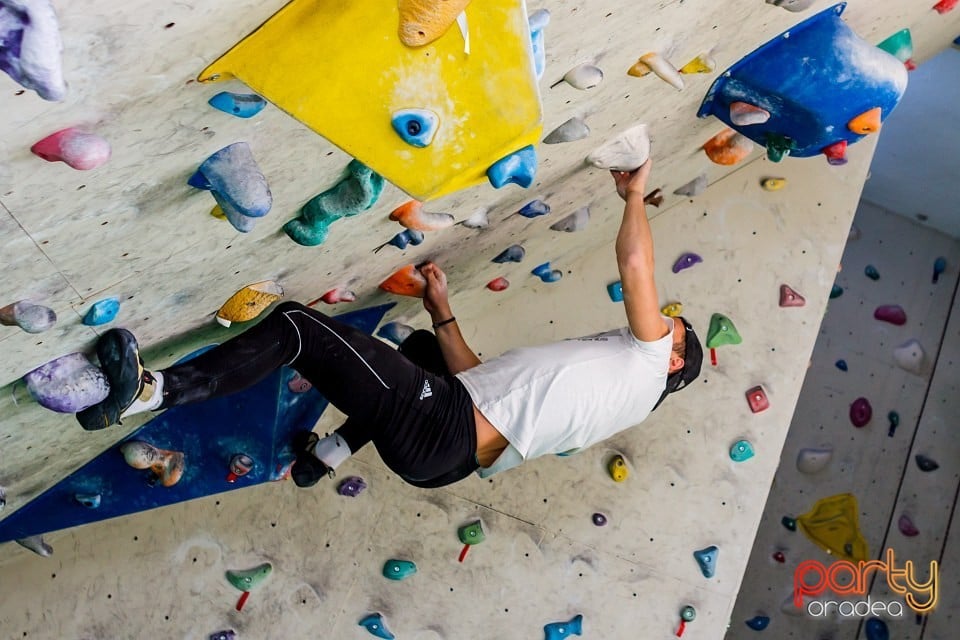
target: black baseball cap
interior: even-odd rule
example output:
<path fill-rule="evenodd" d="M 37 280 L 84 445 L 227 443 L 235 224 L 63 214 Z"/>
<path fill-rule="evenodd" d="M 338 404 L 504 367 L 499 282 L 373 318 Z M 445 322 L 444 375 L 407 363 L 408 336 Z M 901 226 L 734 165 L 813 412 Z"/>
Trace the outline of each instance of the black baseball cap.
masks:
<path fill-rule="evenodd" d="M 676 316 L 673 321 L 681 321 L 686 331 L 685 344 L 684 365 L 682 369 L 673 373 L 668 376 L 664 391 L 654 407 L 655 410 L 669 394 L 680 390 L 686 387 L 699 376 L 702 364 L 703 352 L 701 344 L 691 324 L 681 316 Z"/>

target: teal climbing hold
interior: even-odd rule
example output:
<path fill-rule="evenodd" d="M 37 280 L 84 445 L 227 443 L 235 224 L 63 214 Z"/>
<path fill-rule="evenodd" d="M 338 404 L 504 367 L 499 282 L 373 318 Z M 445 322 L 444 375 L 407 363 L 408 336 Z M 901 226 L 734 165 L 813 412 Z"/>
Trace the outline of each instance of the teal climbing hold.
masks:
<path fill-rule="evenodd" d="M 398 581 L 403 580 L 415 574 L 417 570 L 415 563 L 406 560 L 390 559 L 384 565 L 382 571 L 383 576 L 388 579 Z"/>
<path fill-rule="evenodd" d="M 714 545 L 694 552 L 693 554 L 704 577 L 711 578 L 715 575 L 717 559 L 719 551 L 718 547 Z"/>
<path fill-rule="evenodd" d="M 865 268 L 865 275 L 872 280 L 877 281 L 880 277 L 878 270 L 872 265 L 867 265 Z"/>
<path fill-rule="evenodd" d="M 750 619 L 745 622 L 748 627 L 756 631 L 761 631 L 767 628 L 771 619 L 767 616 L 757 615 Z"/>
<path fill-rule="evenodd" d="M 607 286 L 607 291 L 609 296 L 613 302 L 622 302 L 623 300 L 622 282 L 618 280 L 618 281 L 612 283 Z"/>
<path fill-rule="evenodd" d="M 499 160 L 488 168 L 487 175 L 492 186 L 499 189 L 508 184 L 516 184 L 524 188 L 529 187 L 532 183 L 537 167 L 536 151 L 532 145 L 527 146 Z"/>
<path fill-rule="evenodd" d="M 385 625 L 382 615 L 379 613 L 374 613 L 366 616 L 359 621 L 358 625 L 365 627 L 368 632 L 372 635 L 385 640 L 395 640 L 394 634 L 389 631 Z"/>
<path fill-rule="evenodd" d="M 746 440 L 739 440 L 730 448 L 730 458 L 736 462 L 743 462 L 753 457 L 754 455 L 754 451 L 750 442 Z"/>
<path fill-rule="evenodd" d="M 834 284 L 829 295 L 829 299 L 833 299 L 837 298 L 843 294 L 844 290 L 840 285 Z"/>
<path fill-rule="evenodd" d="M 272 571 L 272 564 L 268 562 L 247 570 L 227 570 L 226 577 L 229 583 L 237 589 L 243 591 L 251 591 L 265 581 Z"/>
<path fill-rule="evenodd" d="M 485 534 L 482 528 L 481 521 L 477 520 L 458 529 L 458 538 L 463 544 L 472 545 L 482 543 L 485 539 Z"/>
<path fill-rule="evenodd" d="M 250 118 L 257 114 L 265 108 L 266 104 L 266 100 L 257 94 L 239 94 L 225 91 L 217 94 L 210 99 L 208 103 L 215 108 L 225 113 L 242 118 Z"/>
<path fill-rule="evenodd" d="M 768 159 L 774 162 L 780 162 L 784 157 L 797 148 L 795 142 L 788 137 L 783 135 L 771 132 L 766 132 L 766 145 Z"/>
<path fill-rule="evenodd" d="M 330 224 L 339 219 L 356 215 L 371 208 L 378 200 L 384 187 L 384 178 L 356 160 L 351 160 L 347 167 L 347 175 L 333 187 L 309 200 L 302 208 L 300 216 L 287 222 L 283 227 L 288 236 L 302 246 L 315 246 L 324 242 L 328 235 Z"/>
<path fill-rule="evenodd" d="M 112 321 L 116 318 L 120 308 L 119 299 L 112 297 L 97 302 L 92 305 L 85 315 L 82 321 L 84 325 L 93 326 L 103 325 Z"/>
<path fill-rule="evenodd" d="M 781 520 L 781 524 L 787 529 L 792 532 L 795 532 L 797 529 L 797 523 L 795 519 L 791 517 L 787 516 L 783 516 Z"/>
<path fill-rule="evenodd" d="M 582 635 L 582 615 L 578 615 L 565 622 L 556 622 L 550 623 L 544 626 L 545 640 L 562 640 L 572 635 Z"/>

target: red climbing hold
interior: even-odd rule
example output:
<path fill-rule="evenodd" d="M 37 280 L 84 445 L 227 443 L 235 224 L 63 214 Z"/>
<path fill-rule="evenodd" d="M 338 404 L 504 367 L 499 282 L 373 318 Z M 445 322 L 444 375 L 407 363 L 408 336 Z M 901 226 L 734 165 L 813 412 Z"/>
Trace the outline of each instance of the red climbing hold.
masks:
<path fill-rule="evenodd" d="M 878 320 L 901 326 L 905 324 L 907 320 L 906 314 L 903 308 L 898 305 L 882 305 L 877 307 L 874 313 L 874 318 Z"/>
<path fill-rule="evenodd" d="M 772 556 L 775 561 L 779 563 L 785 563 L 786 558 L 784 552 L 778 550 L 778 551 L 774 552 Z"/>
<path fill-rule="evenodd" d="M 851 405 L 849 414 L 851 422 L 855 427 L 860 428 L 866 425 L 870 420 L 872 416 L 872 408 L 868 400 L 863 397 L 859 397 Z"/>
<path fill-rule="evenodd" d="M 486 286 L 489 290 L 497 292 L 502 291 L 508 288 L 510 284 L 506 278 L 502 277 L 498 277 L 488 283 Z"/>
<path fill-rule="evenodd" d="M 782 284 L 780 290 L 779 307 L 801 307 L 805 305 L 805 298 L 786 284 Z"/>
<path fill-rule="evenodd" d="M 764 387 L 758 385 L 750 389 L 746 393 L 746 397 L 751 410 L 754 413 L 759 413 L 769 408 L 769 401 L 763 388 Z"/>
<path fill-rule="evenodd" d="M 827 159 L 829 164 L 834 165 L 842 165 L 847 163 L 846 152 L 848 143 L 845 139 L 823 148 L 823 152 Z"/>
<path fill-rule="evenodd" d="M 942 0 L 934 5 L 933 9 L 942 15 L 948 13 L 957 6 L 959 0 Z"/>

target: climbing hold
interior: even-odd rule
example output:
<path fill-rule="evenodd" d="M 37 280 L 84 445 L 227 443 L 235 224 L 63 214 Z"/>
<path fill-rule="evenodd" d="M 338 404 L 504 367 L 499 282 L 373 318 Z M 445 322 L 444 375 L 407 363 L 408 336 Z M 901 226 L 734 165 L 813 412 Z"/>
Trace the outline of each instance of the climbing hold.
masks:
<path fill-rule="evenodd" d="M 53 548 L 44 540 L 42 535 L 36 535 L 25 538 L 17 539 L 16 542 L 26 548 L 43 557 L 50 557 L 53 553 Z"/>
<path fill-rule="evenodd" d="M 833 450 L 828 448 L 804 448 L 799 451 L 797 457 L 796 466 L 799 471 L 806 474 L 815 474 L 826 468 L 832 458 Z"/>
<path fill-rule="evenodd" d="M 866 425 L 870 420 L 872 416 L 872 408 L 868 400 L 863 397 L 859 397 L 850 405 L 849 415 L 851 422 L 855 427 L 860 428 Z"/>
<path fill-rule="evenodd" d="M 626 130 L 622 134 L 607 142 L 588 155 L 586 159 L 587 163 L 599 168 L 620 171 L 633 171 L 645 163 L 650 156 L 650 143 L 647 124 L 638 124 Z"/>
<path fill-rule="evenodd" d="M 602 70 L 593 64 L 583 63 L 567 71 L 562 78 L 551 85 L 551 89 L 562 82 L 566 82 L 576 89 L 585 90 L 593 88 L 600 84 L 603 79 L 603 74 Z"/>
<path fill-rule="evenodd" d="M 431 144 L 439 127 L 439 116 L 432 111 L 424 109 L 405 109 L 394 112 L 391 118 L 391 123 L 395 131 L 407 144 L 419 148 L 425 148 Z"/>
<path fill-rule="evenodd" d="M 529 218 L 533 218 L 550 213 L 551 207 L 542 200 L 537 199 L 528 203 L 519 209 L 517 213 L 522 216 Z"/>
<path fill-rule="evenodd" d="M 282 287 L 274 281 L 262 281 L 245 286 L 236 292 L 221 306 L 216 316 L 216 321 L 224 327 L 230 327 L 233 322 L 243 322 L 251 320 L 257 317 L 268 307 L 284 295 Z"/>
<path fill-rule="evenodd" d="M 72 127 L 55 132 L 32 145 L 31 150 L 34 154 L 50 162 L 60 161 L 77 170 L 89 170 L 99 167 L 109 160 L 111 153 L 111 148 L 109 143 L 99 135 Z"/>
<path fill-rule="evenodd" d="M 550 19 L 550 11 L 546 9 L 540 9 L 529 15 L 528 22 L 530 32 L 535 71 L 538 80 L 541 78 L 545 69 L 545 47 L 543 31 Z"/>
<path fill-rule="evenodd" d="M 693 555 L 704 577 L 709 578 L 714 577 L 716 570 L 716 566 L 719 550 L 717 546 L 713 545 L 706 548 L 693 552 Z"/>
<path fill-rule="evenodd" d="M 4 487 L 0 486 L 0 512 L 4 509 L 6 505 L 6 491 Z"/>
<path fill-rule="evenodd" d="M 33 304 L 25 300 L 20 300 L 0 308 L 0 324 L 7 326 L 17 326 L 28 333 L 36 334 L 45 331 L 53 326 L 57 320 L 56 312 L 47 307 Z"/>
<path fill-rule="evenodd" d="M 487 176 L 492 186 L 499 189 L 508 184 L 516 184 L 525 189 L 532 184 L 537 168 L 537 162 L 536 151 L 532 145 L 528 145 L 502 158 L 489 167 L 487 171 Z"/>
<path fill-rule="evenodd" d="M 742 339 L 732 322 L 727 316 L 715 312 L 711 317 L 706 344 L 711 349 L 719 346 L 728 345 L 736 345 L 741 343 Z"/>
<path fill-rule="evenodd" d="M 829 296 L 830 299 L 835 299 L 842 295 L 844 291 L 842 287 L 836 284 L 834 284 L 831 289 Z"/>
<path fill-rule="evenodd" d="M 717 134 L 705 143 L 702 148 L 710 160 L 720 165 L 732 165 L 736 164 L 748 156 L 753 150 L 754 144 L 750 139 L 734 130 L 729 128 Z"/>
<path fill-rule="evenodd" d="M 662 192 L 660 188 L 657 188 L 645 196 L 643 200 L 644 204 L 650 205 L 658 208 L 662 204 L 663 200 Z"/>
<path fill-rule="evenodd" d="M 922 368 L 925 357 L 925 352 L 921 344 L 915 339 L 911 339 L 894 349 L 893 356 L 897 365 L 903 369 L 918 375 L 921 373 Z"/>
<path fill-rule="evenodd" d="M 699 263 L 703 262 L 702 258 L 697 253 L 686 252 L 681 255 L 674 263 L 672 267 L 672 273 L 678 273 L 685 269 L 687 269 Z"/>
<path fill-rule="evenodd" d="M 83 507 L 91 509 L 95 509 L 99 507 L 101 503 L 101 494 L 81 493 L 74 494 L 75 501 Z"/>
<path fill-rule="evenodd" d="M 506 278 L 502 277 L 498 277 L 487 283 L 486 287 L 490 290 L 496 292 L 504 291 L 508 288 L 510 283 Z"/>
<path fill-rule="evenodd" d="M 525 255 L 525 250 L 521 245 L 515 244 L 510 246 L 492 259 L 492 262 L 498 263 L 515 262 L 521 262 Z"/>
<path fill-rule="evenodd" d="M 848 371 L 848 365 L 846 361 L 842 359 L 840 359 L 836 361 L 835 366 L 840 370 L 845 372 Z"/>
<path fill-rule="evenodd" d="M 589 221 L 590 215 L 589 207 L 583 207 L 550 226 L 551 230 L 567 232 L 576 232 L 585 229 Z"/>
<path fill-rule="evenodd" d="M 325 292 L 321 297 L 320 300 L 327 304 L 336 304 L 342 302 L 352 302 L 356 300 L 356 293 L 343 286 L 339 286 Z"/>
<path fill-rule="evenodd" d="M 759 413 L 769 408 L 769 401 L 763 387 L 759 385 L 748 390 L 745 395 L 752 413 Z"/>
<path fill-rule="evenodd" d="M 769 177 L 762 179 L 761 184 L 762 188 L 767 191 L 777 191 L 782 189 L 786 184 L 786 178 L 777 178 Z"/>
<path fill-rule="evenodd" d="M 62 46 L 56 14 L 51 0 L 4 0 L 0 6 L 0 68 L 24 88 L 33 90 L 42 98 L 49 101 L 62 101 L 66 94 L 66 85 L 63 78 L 61 60 Z"/>
<path fill-rule="evenodd" d="M 371 208 L 378 200 L 383 190 L 385 182 L 384 178 L 356 160 L 351 160 L 346 169 L 348 174 L 332 187 L 309 200 L 301 209 L 300 216 L 284 224 L 283 229 L 292 240 L 303 246 L 315 246 L 324 242 L 328 235 L 330 225 L 340 218 L 354 216 Z"/>
<path fill-rule="evenodd" d="M 696 610 L 691 605 L 687 605 L 681 608 L 680 613 L 681 620 L 677 630 L 675 633 L 676 637 L 682 637 L 688 622 L 692 622 L 696 617 Z"/>
<path fill-rule="evenodd" d="M 338 486 L 337 491 L 339 495 L 347 497 L 357 497 L 368 486 L 360 476 L 350 476 L 343 479 Z"/>
<path fill-rule="evenodd" d="M 957 6 L 959 0 L 941 0 L 933 6 L 933 9 L 942 15 L 948 13 Z"/>
<path fill-rule="evenodd" d="M 380 613 L 374 613 L 366 616 L 359 621 L 358 625 L 365 627 L 370 634 L 385 640 L 394 640 L 395 636 L 388 630 Z"/>
<path fill-rule="evenodd" d="M 914 537 L 918 535 L 919 531 L 914 524 L 909 516 L 903 513 L 898 520 L 898 528 L 903 535 L 907 537 Z"/>
<path fill-rule="evenodd" d="M 895 411 L 889 411 L 888 414 L 888 420 L 889 424 L 888 433 L 888 437 L 893 437 L 897 428 L 899 425 L 900 418 L 898 413 Z"/>
<path fill-rule="evenodd" d="M 741 101 L 737 101 L 730 104 L 730 119 L 733 124 L 740 126 L 747 126 L 757 124 L 762 124 L 768 121 L 770 117 L 770 112 L 760 107 Z"/>
<path fill-rule="evenodd" d="M 814 0 L 766 0 L 767 4 L 778 6 L 792 12 L 798 12 L 804 10 L 813 4 Z"/>
<path fill-rule="evenodd" d="M 801 307 L 805 305 L 805 298 L 800 294 L 794 290 L 789 285 L 783 284 L 780 287 L 779 307 Z"/>
<path fill-rule="evenodd" d="M 683 305 L 677 301 L 673 303 L 669 303 L 661 308 L 661 313 L 666 316 L 671 317 L 677 317 L 682 315 L 683 309 Z"/>
<path fill-rule="evenodd" d="M 120 309 L 120 304 L 118 298 L 112 297 L 98 301 L 92 305 L 84 316 L 82 321 L 84 325 L 91 326 L 96 326 L 108 323 L 115 319 Z"/>
<path fill-rule="evenodd" d="M 866 621 L 865 630 L 866 640 L 890 640 L 889 630 L 886 623 L 881 618 L 873 617 Z"/>
<path fill-rule="evenodd" d="M 255 464 L 253 458 L 246 454 L 242 453 L 237 453 L 232 456 L 228 464 L 229 471 L 226 477 L 227 482 L 234 483 L 237 479 L 246 475 L 254 468 Z"/>
<path fill-rule="evenodd" d="M 753 457 L 754 455 L 754 451 L 750 442 L 746 440 L 740 440 L 735 443 L 732 446 L 729 454 L 731 459 L 736 462 L 743 462 Z"/>
<path fill-rule="evenodd" d="M 430 43 L 439 38 L 456 22 L 457 18 L 466 8 L 471 0 L 398 0 L 399 18 L 399 39 L 406 45 L 410 47 L 419 47 Z"/>
<path fill-rule="evenodd" d="M 259 586 L 265 581 L 272 571 L 272 564 L 267 562 L 251 569 L 245 570 L 228 570 L 225 575 L 229 583 L 237 589 L 243 592 L 235 607 L 237 611 L 241 611 L 251 590 Z"/>
<path fill-rule="evenodd" d="M 715 68 L 716 64 L 714 59 L 707 54 L 701 54 L 680 68 L 680 73 L 685 74 L 711 73 Z"/>
<path fill-rule="evenodd" d="M 415 574 L 417 570 L 415 563 L 406 560 L 390 559 L 384 565 L 382 571 L 382 575 L 390 580 L 401 581 Z"/>
<path fill-rule="evenodd" d="M 881 116 L 882 112 L 880 107 L 875 107 L 856 116 L 849 121 L 847 125 L 849 130 L 860 135 L 866 135 L 878 132 L 880 130 L 882 118 Z"/>
<path fill-rule="evenodd" d="M 546 283 L 552 283 L 560 280 L 564 274 L 559 270 L 551 270 L 549 261 L 539 265 L 532 270 L 531 273 L 539 278 Z"/>
<path fill-rule="evenodd" d="M 424 276 L 414 264 L 408 264 L 396 271 L 379 285 L 379 289 L 398 295 L 423 298 L 426 286 L 426 280 Z"/>
<path fill-rule="evenodd" d="M 790 531 L 795 532 L 797 529 L 797 523 L 795 519 L 788 516 L 783 516 L 781 520 L 781 524 Z"/>
<path fill-rule="evenodd" d="M 706 173 L 702 173 L 692 180 L 673 191 L 674 194 L 683 196 L 692 197 L 699 195 L 705 191 L 708 185 L 707 177 Z"/>
<path fill-rule="evenodd" d="M 650 52 L 641 56 L 637 62 L 628 70 L 627 74 L 636 77 L 641 77 L 646 75 L 652 71 L 657 76 L 678 90 L 684 89 L 684 82 L 680 73 L 672 64 L 656 52 Z"/>
<path fill-rule="evenodd" d="M 582 615 L 577 615 L 565 622 L 556 622 L 550 623 L 544 626 L 545 640 L 563 640 L 571 635 L 581 635 L 582 629 Z"/>
<path fill-rule="evenodd" d="M 879 273 L 875 266 L 871 265 L 867 265 L 864 271 L 865 275 L 872 280 L 877 281 L 880 277 Z"/>
<path fill-rule="evenodd" d="M 788 137 L 771 131 L 767 131 L 764 136 L 764 145 L 766 148 L 768 159 L 773 162 L 779 162 L 797 148 L 794 141 Z"/>
<path fill-rule="evenodd" d="M 207 103 L 221 111 L 242 118 L 249 118 L 254 116 L 264 109 L 267 103 L 265 99 L 256 94 L 241 94 L 224 91 L 216 94 Z"/>
<path fill-rule="evenodd" d="M 857 562 L 866 559 L 869 555 L 866 541 L 859 529 L 857 501 L 852 494 L 840 494 L 818 500 L 810 511 L 797 517 L 797 524 L 802 532 L 813 542 L 829 553 L 836 555 L 845 560 Z"/>
<path fill-rule="evenodd" d="M 612 458 L 608 464 L 608 471 L 612 479 L 616 482 L 622 482 L 626 480 L 628 476 L 628 468 L 622 455 L 618 454 Z"/>
<path fill-rule="evenodd" d="M 777 562 L 781 564 L 785 563 L 786 559 L 785 555 L 782 550 L 777 550 L 772 554 L 772 558 Z"/>
<path fill-rule="evenodd" d="M 249 145 L 245 142 L 237 142 L 221 149 L 206 159 L 188 181 L 189 185 L 198 189 L 209 190 L 229 221 L 238 231 L 247 232 L 252 228 L 253 221 L 248 219 L 266 216 L 272 206 L 272 195 L 264 175 L 256 163 Z"/>
<path fill-rule="evenodd" d="M 183 475 L 185 460 L 184 452 L 164 450 L 143 441 L 131 440 L 123 443 L 120 447 L 120 451 L 128 465 L 137 469 L 149 469 L 161 482 L 164 487 L 170 487 L 176 484 Z"/>
<path fill-rule="evenodd" d="M 846 140 L 842 140 L 825 147 L 822 150 L 827 159 L 829 164 L 836 166 L 847 164 L 846 152 L 848 144 Z"/>
<path fill-rule="evenodd" d="M 594 525 L 599 527 L 607 525 L 607 517 L 601 513 L 597 512 L 592 514 L 591 518 Z"/>
<path fill-rule="evenodd" d="M 378 330 L 376 335 L 393 343 L 399 345 L 414 332 L 414 327 L 395 321 L 386 323 Z"/>
<path fill-rule="evenodd" d="M 233 630 L 222 630 L 213 633 L 208 636 L 208 640 L 236 640 L 237 638 L 236 632 Z"/>
<path fill-rule="evenodd" d="M 466 545 L 472 545 L 479 544 L 485 541 L 485 534 L 482 528 L 482 524 L 479 519 L 459 528 L 457 533 L 460 542 Z"/>
<path fill-rule="evenodd" d="M 375 249 L 375 252 L 387 244 L 394 246 L 401 250 L 405 249 L 408 245 L 416 246 L 422 243 L 425 237 L 422 231 L 411 229 L 407 229 L 395 235 L 391 240 Z"/>
<path fill-rule="evenodd" d="M 758 615 L 750 619 L 745 621 L 746 625 L 750 628 L 756 631 L 761 631 L 767 628 L 770 622 L 770 618 L 766 616 Z"/>
<path fill-rule="evenodd" d="M 623 297 L 622 282 L 618 280 L 612 283 L 607 286 L 607 291 L 610 298 L 613 302 L 623 302 Z"/>
<path fill-rule="evenodd" d="M 893 34 L 878 44 L 877 46 L 906 64 L 912 63 L 911 58 L 913 54 L 913 44 L 910 30 L 906 28 Z"/>
<path fill-rule="evenodd" d="M 483 229 L 489 227 L 488 210 L 482 207 L 477 209 L 474 213 L 459 223 L 471 229 Z"/>
<path fill-rule="evenodd" d="M 287 385 L 289 390 L 294 393 L 304 393 L 312 388 L 312 384 L 298 373 L 294 373 L 296 374 L 288 381 Z"/>
<path fill-rule="evenodd" d="M 102 401 L 109 395 L 110 388 L 107 380 L 101 369 L 92 365 L 82 353 L 71 353 L 52 360 L 27 373 L 24 378 L 28 390 L 32 397 L 42 406 L 53 411 L 63 413 L 76 413 Z"/>
<path fill-rule="evenodd" d="M 573 117 L 562 124 L 549 133 L 542 141 L 546 144 L 555 144 L 569 142 L 579 140 L 587 137 L 590 133 L 590 129 L 582 117 Z"/>
<path fill-rule="evenodd" d="M 907 320 L 906 314 L 903 308 L 898 305 L 881 305 L 875 309 L 874 316 L 875 319 L 900 326 L 905 324 Z"/>
<path fill-rule="evenodd" d="M 932 283 L 936 284 L 939 280 L 939 276 L 945 271 L 946 267 L 946 259 L 942 256 L 935 259 L 934 263 L 933 272 Z"/>
<path fill-rule="evenodd" d="M 939 468 L 939 464 L 934 460 L 922 454 L 917 454 L 914 458 L 919 469 L 924 472 L 931 472 L 936 470 Z"/>

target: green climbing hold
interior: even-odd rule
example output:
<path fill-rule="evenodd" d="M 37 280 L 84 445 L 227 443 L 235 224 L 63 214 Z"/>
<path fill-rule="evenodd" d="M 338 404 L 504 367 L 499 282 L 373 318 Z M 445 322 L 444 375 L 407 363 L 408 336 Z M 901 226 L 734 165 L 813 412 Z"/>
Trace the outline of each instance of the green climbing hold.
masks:
<path fill-rule="evenodd" d="M 384 187 L 384 178 L 356 160 L 352 160 L 347 167 L 347 175 L 335 186 L 311 199 L 302 207 L 300 216 L 286 223 L 283 228 L 289 237 L 299 244 L 306 246 L 315 246 L 324 242 L 328 234 L 330 224 L 339 219 L 356 215 L 371 208 L 378 200 Z"/>
<path fill-rule="evenodd" d="M 485 539 L 485 535 L 482 529 L 481 522 L 478 520 L 462 527 L 458 531 L 459 540 L 466 545 L 472 545 L 482 543 Z"/>
<path fill-rule="evenodd" d="M 788 137 L 781 134 L 771 132 L 767 132 L 765 145 L 768 159 L 774 162 L 779 162 L 794 149 L 796 149 L 796 143 Z"/>
<path fill-rule="evenodd" d="M 411 576 L 417 572 L 416 564 L 411 561 L 394 559 L 390 559 L 384 565 L 382 571 L 383 576 L 389 579 L 399 581 Z"/>
<path fill-rule="evenodd" d="M 797 521 L 793 518 L 788 516 L 784 516 L 781 520 L 781 524 L 787 529 L 793 532 L 797 531 Z"/>
<path fill-rule="evenodd" d="M 896 57 L 902 62 L 906 63 L 913 56 L 913 44 L 910 30 L 906 28 L 895 33 L 887 38 L 877 45 L 879 48 Z"/>
<path fill-rule="evenodd" d="M 714 313 L 711 318 L 706 343 L 707 348 L 714 348 L 719 346 L 740 344 L 742 339 L 732 322 L 727 316 L 718 313 Z"/>
<path fill-rule="evenodd" d="M 243 591 L 250 591 L 263 583 L 272 571 L 272 564 L 267 562 L 251 569 L 238 571 L 230 570 L 226 572 L 226 577 L 229 583 L 237 589 Z"/>

